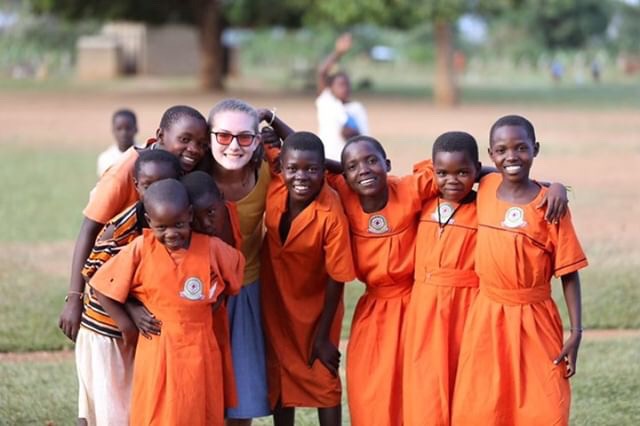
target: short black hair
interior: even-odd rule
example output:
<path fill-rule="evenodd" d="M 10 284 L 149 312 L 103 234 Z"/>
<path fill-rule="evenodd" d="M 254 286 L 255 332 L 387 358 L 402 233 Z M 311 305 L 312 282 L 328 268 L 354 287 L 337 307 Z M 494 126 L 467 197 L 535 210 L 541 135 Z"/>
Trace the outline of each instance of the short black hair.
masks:
<path fill-rule="evenodd" d="M 524 129 L 527 136 L 533 144 L 537 141 L 534 128 L 532 124 L 529 120 L 522 116 L 518 115 L 507 115 L 498 119 L 491 127 L 489 137 L 489 142 L 491 146 L 493 139 L 493 135 L 496 129 L 500 127 L 507 126 L 518 126 Z"/>
<path fill-rule="evenodd" d="M 343 159 L 344 153 L 349 146 L 356 143 L 361 142 L 366 142 L 372 145 L 376 151 L 377 151 L 382 155 L 383 159 L 387 160 L 387 155 L 385 150 L 381 143 L 376 139 L 369 136 L 357 135 L 348 139 L 344 146 L 342 150 L 341 157 L 341 162 Z"/>
<path fill-rule="evenodd" d="M 325 78 L 325 83 L 327 86 L 331 86 L 335 81 L 337 79 L 341 77 L 347 79 L 350 83 L 350 79 L 348 75 L 345 71 L 339 71 L 329 75 Z"/>
<path fill-rule="evenodd" d="M 144 208 L 147 213 L 153 212 L 160 205 L 169 205 L 176 209 L 186 209 L 191 205 L 185 186 L 179 181 L 175 179 L 164 179 L 155 182 L 150 185 L 145 192 L 143 199 Z"/>
<path fill-rule="evenodd" d="M 192 204 L 195 204 L 205 196 L 210 195 L 218 200 L 222 200 L 222 195 L 212 176 L 204 171 L 194 171 L 183 176 L 180 180 L 186 189 L 190 200 Z"/>
<path fill-rule="evenodd" d="M 324 164 L 325 154 L 324 145 L 318 136 L 313 133 L 304 131 L 301 131 L 290 134 L 284 141 L 281 151 L 281 159 L 285 153 L 292 150 L 309 151 L 314 152 L 321 156 L 321 160 Z"/>
<path fill-rule="evenodd" d="M 137 126 L 137 118 L 135 114 L 132 110 L 124 108 L 123 109 L 119 109 L 114 112 L 112 116 L 112 123 L 115 122 L 116 118 L 120 116 L 121 116 L 125 117 L 129 119 Z"/>
<path fill-rule="evenodd" d="M 142 165 L 146 163 L 153 162 L 161 164 L 165 164 L 175 172 L 175 178 L 178 178 L 182 174 L 182 169 L 179 161 L 177 157 L 167 151 L 159 149 L 147 149 L 139 151 L 139 155 L 134 164 L 134 176 L 137 180 Z"/>
<path fill-rule="evenodd" d="M 441 134 L 435 141 L 432 150 L 432 159 L 435 159 L 436 154 L 439 152 L 463 152 L 468 155 L 469 159 L 476 165 L 479 161 L 478 146 L 476 140 L 471 134 L 461 131 L 452 131 Z"/>
<path fill-rule="evenodd" d="M 205 126 L 207 126 L 206 120 L 202 114 L 198 111 L 190 106 L 182 105 L 173 106 L 166 110 L 162 116 L 159 127 L 166 130 L 170 128 L 178 121 L 184 117 L 190 117 L 202 121 Z"/>

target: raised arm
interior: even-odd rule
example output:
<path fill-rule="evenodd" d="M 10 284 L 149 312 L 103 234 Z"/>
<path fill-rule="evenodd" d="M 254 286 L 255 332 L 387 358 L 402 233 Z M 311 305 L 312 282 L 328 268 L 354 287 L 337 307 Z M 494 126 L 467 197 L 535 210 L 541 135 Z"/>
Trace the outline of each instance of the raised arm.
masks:
<path fill-rule="evenodd" d="M 282 140 L 286 139 L 289 135 L 295 132 L 292 128 L 279 117 L 276 114 L 276 109 L 257 108 L 258 115 L 260 122 L 265 122 L 268 126 L 272 128 L 276 135 Z M 274 138 L 263 142 L 270 144 L 275 142 Z"/>
<path fill-rule="evenodd" d="M 325 58 L 319 67 L 317 73 L 317 94 L 320 94 L 326 87 L 327 79 L 332 68 L 351 47 L 352 43 L 352 37 L 350 33 L 343 33 L 336 41 L 334 51 Z"/>

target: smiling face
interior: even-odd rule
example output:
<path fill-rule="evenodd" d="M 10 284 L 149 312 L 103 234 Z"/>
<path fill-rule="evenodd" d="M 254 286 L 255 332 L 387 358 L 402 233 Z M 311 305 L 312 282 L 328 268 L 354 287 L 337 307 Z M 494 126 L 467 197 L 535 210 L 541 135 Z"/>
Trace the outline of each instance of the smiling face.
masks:
<path fill-rule="evenodd" d="M 448 201 L 459 202 L 471 192 L 480 168 L 480 163 L 475 163 L 470 159 L 468 154 L 462 151 L 452 151 L 454 152 L 438 151 L 434 157 L 434 168 L 437 185 L 443 198 Z"/>
<path fill-rule="evenodd" d="M 135 121 L 129 115 L 119 114 L 114 117 L 112 124 L 112 132 L 120 151 L 124 151 L 133 145 L 135 136 L 138 130 Z"/>
<path fill-rule="evenodd" d="M 188 247 L 190 239 L 191 229 L 190 223 L 191 223 L 193 216 L 191 207 L 177 206 L 175 203 L 168 202 L 164 203 L 155 203 L 148 207 L 145 203 L 146 211 L 145 216 L 156 239 L 169 250 L 173 251 Z"/>
<path fill-rule="evenodd" d="M 252 157 L 254 152 L 260 143 L 260 138 L 257 134 L 255 119 L 245 112 L 231 110 L 218 112 L 212 117 L 211 151 L 216 162 L 225 169 L 230 170 L 238 170 L 248 165 Z M 234 137 L 229 145 L 219 144 L 213 132 L 220 132 L 235 135 L 245 134 L 256 135 L 250 146 L 240 146 L 236 137 Z"/>
<path fill-rule="evenodd" d="M 374 145 L 366 141 L 357 141 L 346 146 L 342 154 L 342 162 L 345 179 L 353 191 L 362 196 L 372 197 L 384 194 L 387 186 L 387 173 L 390 169 L 390 164 L 389 160 L 384 158 L 381 152 L 374 147 Z"/>
<path fill-rule="evenodd" d="M 204 156 L 209 147 L 209 142 L 208 129 L 205 121 L 194 118 L 190 116 L 184 115 L 166 129 L 159 128 L 156 135 L 159 147 L 173 154 L 177 157 L 184 172 L 188 172 L 193 170 L 197 164 Z"/>
<path fill-rule="evenodd" d="M 539 144 L 531 140 L 526 131 L 522 126 L 512 125 L 504 125 L 496 128 L 491 136 L 489 154 L 499 172 L 502 173 L 503 179 L 516 183 L 527 181 L 534 157 L 538 154 L 539 148 Z"/>
<path fill-rule="evenodd" d="M 315 199 L 322 187 L 324 180 L 324 163 L 321 154 L 317 152 L 308 150 L 288 149 L 283 152 L 281 156 L 281 163 L 282 175 L 288 190 L 290 202 L 306 205 Z"/>

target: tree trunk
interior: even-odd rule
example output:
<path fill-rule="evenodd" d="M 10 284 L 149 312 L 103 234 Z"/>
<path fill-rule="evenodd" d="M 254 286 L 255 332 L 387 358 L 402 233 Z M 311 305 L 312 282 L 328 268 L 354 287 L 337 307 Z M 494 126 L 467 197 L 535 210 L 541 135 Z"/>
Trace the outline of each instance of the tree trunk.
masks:
<path fill-rule="evenodd" d="M 200 8 L 196 12 L 199 17 L 199 29 L 201 58 L 200 81 L 201 87 L 206 90 L 222 90 L 224 73 L 223 66 L 223 49 L 221 37 L 223 29 L 223 22 L 221 10 L 221 5 L 219 0 L 200 0 Z"/>
<path fill-rule="evenodd" d="M 455 73 L 453 65 L 453 36 L 451 23 L 447 21 L 439 20 L 435 22 L 436 60 L 436 64 L 434 84 L 434 100 L 436 105 L 450 107 L 458 104 L 458 91 L 455 78 Z"/>

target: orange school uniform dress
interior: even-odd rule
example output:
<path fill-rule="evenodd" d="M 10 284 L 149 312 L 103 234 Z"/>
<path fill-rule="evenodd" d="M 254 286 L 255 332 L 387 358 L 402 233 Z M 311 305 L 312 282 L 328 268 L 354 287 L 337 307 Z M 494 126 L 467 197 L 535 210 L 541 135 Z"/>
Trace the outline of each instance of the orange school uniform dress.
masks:
<path fill-rule="evenodd" d="M 551 295 L 550 281 L 553 275 L 559 277 L 586 267 L 587 261 L 568 214 L 557 224 L 548 224 L 544 219 L 544 210 L 536 208 L 546 190 L 542 188 L 539 195 L 527 205 L 514 205 L 497 199 L 497 190 L 501 182 L 501 175 L 489 175 L 482 180 L 478 193 L 478 228 L 476 258 L 476 269 L 480 279 L 480 292 L 467 317 L 460 355 L 452 408 L 452 425 L 568 425 L 571 395 L 569 381 L 564 378 L 565 366 L 552 364 L 563 347 L 563 331 L 560 317 Z"/>
<path fill-rule="evenodd" d="M 341 404 L 341 382 L 339 377 L 334 377 L 318 359 L 308 367 L 316 327 L 324 307 L 327 281 L 329 277 L 339 282 L 346 282 L 355 279 L 350 244 L 348 224 L 337 194 L 325 184 L 318 195 L 292 222 L 286 241 L 281 241 L 279 229 L 281 219 L 287 208 L 288 191 L 280 176 L 274 176 L 269 187 L 265 220 L 267 232 L 262 256 L 261 295 L 267 351 L 267 360 L 269 399 L 272 408 L 280 401 L 283 407 L 333 407 Z M 344 308 L 341 300 L 330 330 L 330 340 L 338 347 Z"/>
<path fill-rule="evenodd" d="M 359 301 L 355 309 L 347 351 L 347 388 L 351 422 L 353 426 L 392 425 L 402 425 L 402 334 L 405 314 L 413 283 L 415 242 L 419 215 L 424 200 L 434 197 L 437 193 L 430 161 L 423 163 L 427 166 L 422 171 L 400 178 L 392 176 L 387 177 L 389 198 L 386 207 L 376 213 L 364 213 L 357 194 L 351 190 L 342 176 L 332 176 L 331 180 L 341 197 L 350 224 L 352 247 L 358 280 L 366 284 L 366 291 Z"/>
<path fill-rule="evenodd" d="M 170 252 L 156 240 L 149 229 L 98 270 L 91 281 L 93 287 L 107 296 L 123 303 L 130 293 L 138 298 L 162 321 L 162 334 L 151 339 L 140 338 L 136 349 L 130 421 L 134 425 L 223 425 L 223 378 L 221 354 L 213 330 L 211 306 L 229 283 L 232 288 L 240 288 L 244 259 L 240 253 L 214 237 L 192 233 L 190 247 L 185 250 Z"/>
<path fill-rule="evenodd" d="M 450 425 L 450 407 L 464 325 L 470 306 L 478 294 L 478 278 L 474 270 L 477 223 L 475 199 L 468 203 L 460 204 L 434 198 L 424 203 L 417 231 L 415 265 L 415 280 L 405 319 L 405 336 L 403 382 L 403 415 L 405 425 Z"/>
<path fill-rule="evenodd" d="M 136 161 L 139 156 L 139 148 L 132 146 L 123 153 L 119 160 L 102 175 L 94 188 L 90 193 L 89 201 L 82 214 L 87 218 L 99 223 L 105 224 L 121 212 L 139 200 L 139 196 L 136 190 L 133 180 L 134 166 Z M 152 145 L 156 139 L 148 139 L 147 146 Z"/>

